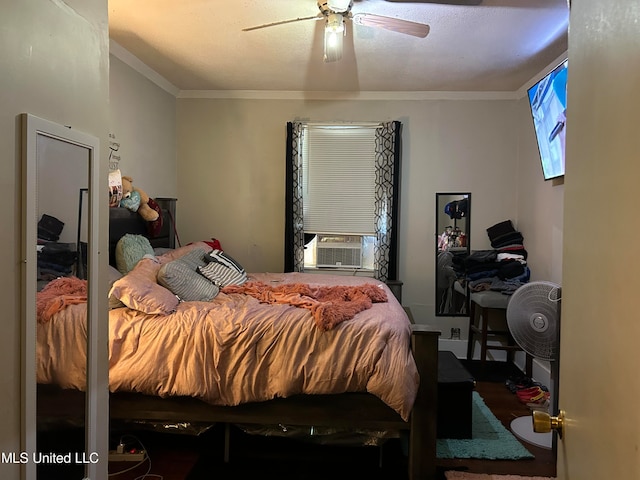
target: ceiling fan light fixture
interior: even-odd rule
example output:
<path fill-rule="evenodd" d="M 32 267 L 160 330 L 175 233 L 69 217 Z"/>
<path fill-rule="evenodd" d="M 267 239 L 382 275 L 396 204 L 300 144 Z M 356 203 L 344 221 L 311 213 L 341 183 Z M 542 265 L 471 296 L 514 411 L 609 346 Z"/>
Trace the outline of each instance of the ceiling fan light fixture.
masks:
<path fill-rule="evenodd" d="M 340 60 L 342 57 L 343 45 L 343 39 L 345 32 L 344 17 L 339 14 L 332 13 L 327 16 L 325 28 L 324 41 L 324 62 L 330 62 Z"/>
<path fill-rule="evenodd" d="M 334 12 L 341 13 L 349 11 L 352 5 L 352 0 L 327 0 L 326 3 L 329 9 Z"/>

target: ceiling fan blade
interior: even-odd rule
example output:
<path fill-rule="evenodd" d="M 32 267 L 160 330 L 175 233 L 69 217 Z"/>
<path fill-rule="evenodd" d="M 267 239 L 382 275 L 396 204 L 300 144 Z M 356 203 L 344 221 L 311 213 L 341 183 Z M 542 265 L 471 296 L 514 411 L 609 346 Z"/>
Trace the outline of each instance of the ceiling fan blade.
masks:
<path fill-rule="evenodd" d="M 301 17 L 293 19 L 285 20 L 261 25 L 242 29 L 242 31 L 250 31 L 270 27 L 285 24 L 301 21 L 310 20 L 314 19 L 315 20 L 324 19 L 324 16 L 321 14 L 307 17 Z"/>
<path fill-rule="evenodd" d="M 423 38 L 427 36 L 430 30 L 429 25 L 401 19 L 373 14 L 363 13 L 353 14 L 352 20 L 355 24 L 379 28 Z"/>

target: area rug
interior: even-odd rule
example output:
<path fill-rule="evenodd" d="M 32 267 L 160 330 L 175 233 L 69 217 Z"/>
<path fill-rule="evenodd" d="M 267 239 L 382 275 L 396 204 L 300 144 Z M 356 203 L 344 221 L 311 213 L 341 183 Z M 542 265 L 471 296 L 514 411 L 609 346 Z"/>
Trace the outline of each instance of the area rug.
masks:
<path fill-rule="evenodd" d="M 444 473 L 447 480 L 554 480 L 553 478 L 536 476 L 533 477 L 516 475 L 481 474 L 469 473 L 457 471 L 448 471 Z"/>
<path fill-rule="evenodd" d="M 529 452 L 502 424 L 493 414 L 486 405 L 480 395 L 473 391 L 472 408 L 472 439 L 437 439 L 437 457 L 442 459 L 457 458 L 468 458 L 498 460 L 514 460 L 534 458 L 534 455 Z"/>
<path fill-rule="evenodd" d="M 448 471 L 444 473 L 447 480 L 555 480 L 550 477 L 533 476 L 535 477 L 513 475 L 482 474 L 470 473 L 455 471 Z"/>

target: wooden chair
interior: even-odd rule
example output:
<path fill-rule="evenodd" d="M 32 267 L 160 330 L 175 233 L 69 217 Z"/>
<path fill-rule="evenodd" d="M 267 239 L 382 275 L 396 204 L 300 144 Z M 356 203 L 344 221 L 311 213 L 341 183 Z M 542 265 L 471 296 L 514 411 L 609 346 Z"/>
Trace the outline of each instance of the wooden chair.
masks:
<path fill-rule="evenodd" d="M 506 317 L 506 311 L 510 296 L 494 291 L 471 292 L 470 299 L 470 306 L 469 327 L 467 351 L 467 360 L 472 360 L 476 334 L 480 337 L 480 357 L 481 367 L 484 368 L 486 363 L 487 351 L 492 350 L 507 351 L 507 361 L 513 363 L 515 351 L 522 351 L 515 341 L 508 328 Z M 531 378 L 532 372 L 532 357 L 525 351 L 525 374 Z M 489 343 L 490 339 L 502 339 L 500 343 Z"/>

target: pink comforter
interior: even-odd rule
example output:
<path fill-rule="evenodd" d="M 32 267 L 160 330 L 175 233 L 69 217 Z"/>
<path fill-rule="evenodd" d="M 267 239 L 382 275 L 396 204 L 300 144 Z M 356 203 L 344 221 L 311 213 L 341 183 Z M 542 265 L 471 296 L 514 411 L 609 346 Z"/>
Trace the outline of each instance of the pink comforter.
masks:
<path fill-rule="evenodd" d="M 321 394 L 363 391 L 375 394 L 407 420 L 414 401 L 419 378 L 410 350 L 410 325 L 406 314 L 386 285 L 375 280 L 356 277 L 291 273 L 287 274 L 251 274 L 249 280 L 272 285 L 303 283 L 326 286 L 372 284 L 383 291 L 389 301 L 376 303 L 330 330 L 324 331 L 316 327 L 310 310 L 287 304 L 266 304 L 251 296 L 239 293 L 220 293 L 212 302 L 182 302 L 171 315 L 149 315 L 127 308 L 111 309 L 109 317 L 109 381 L 111 391 L 130 391 L 162 396 L 179 395 L 193 396 L 215 405 L 232 405 L 300 394 Z M 38 327 L 38 381 L 84 390 L 85 334 L 83 305 L 71 305 Z"/>

